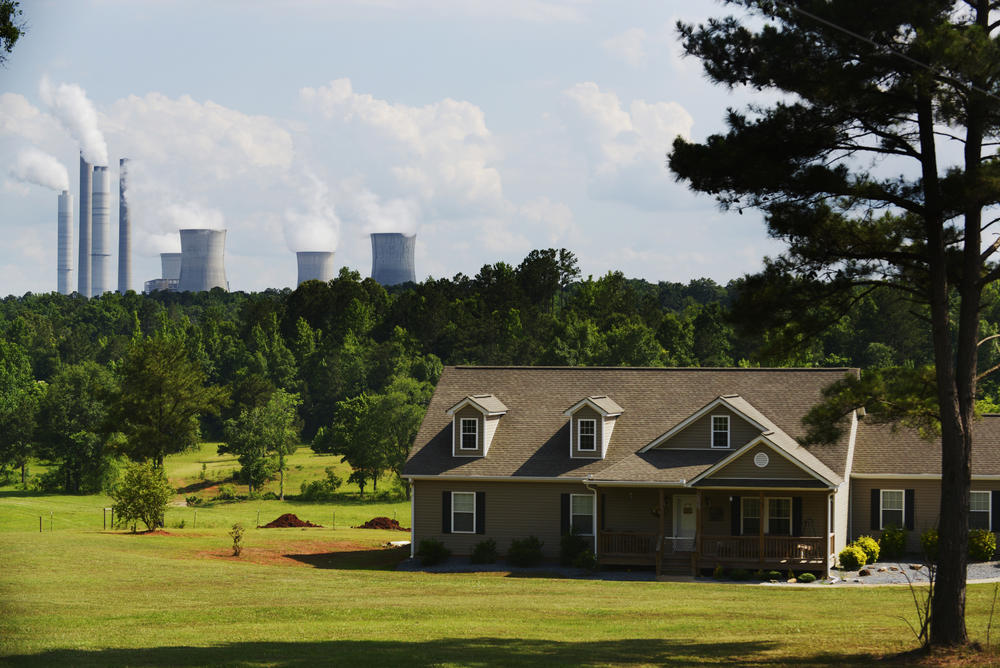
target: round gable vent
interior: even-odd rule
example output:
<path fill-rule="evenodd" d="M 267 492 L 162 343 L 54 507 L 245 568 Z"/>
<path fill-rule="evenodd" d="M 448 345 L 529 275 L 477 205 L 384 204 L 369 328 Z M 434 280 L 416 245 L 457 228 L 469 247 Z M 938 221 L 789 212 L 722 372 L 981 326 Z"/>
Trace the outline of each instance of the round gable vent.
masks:
<path fill-rule="evenodd" d="M 769 456 L 764 452 L 758 452 L 754 457 L 753 461 L 756 466 L 760 468 L 763 468 L 767 466 L 769 462 Z"/>

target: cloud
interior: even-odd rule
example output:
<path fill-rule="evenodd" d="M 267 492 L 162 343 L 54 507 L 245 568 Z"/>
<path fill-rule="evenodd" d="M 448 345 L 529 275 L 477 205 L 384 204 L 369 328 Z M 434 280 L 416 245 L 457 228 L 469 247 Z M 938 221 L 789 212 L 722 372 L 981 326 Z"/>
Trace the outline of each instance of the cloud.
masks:
<path fill-rule="evenodd" d="M 520 207 L 520 213 L 524 220 L 530 223 L 533 229 L 545 229 L 548 243 L 555 245 L 575 231 L 574 219 L 572 211 L 565 203 L 551 201 L 548 197 L 542 196 L 527 202 Z"/>
<path fill-rule="evenodd" d="M 631 28 L 615 35 L 602 42 L 602 47 L 612 56 L 633 67 L 637 68 L 646 64 L 647 56 L 644 45 L 647 38 L 646 31 L 641 28 Z"/>
<path fill-rule="evenodd" d="M 69 190 L 69 177 L 66 167 L 53 156 L 34 148 L 28 148 L 19 152 L 14 166 L 11 170 L 11 175 L 18 180 L 39 185 L 58 191 Z"/>
<path fill-rule="evenodd" d="M 64 128 L 51 116 L 42 112 L 22 95 L 11 93 L 1 93 L 0 98 L 0 135 L 22 138 L 37 146 L 44 146 L 48 148 L 54 137 L 64 136 Z"/>
<path fill-rule="evenodd" d="M 99 127 L 97 112 L 81 87 L 75 84 L 61 84 L 54 86 L 47 77 L 43 77 L 40 83 L 39 90 L 42 100 L 51 110 L 53 114 L 75 140 L 80 143 L 80 148 L 86 160 L 96 165 L 108 166 L 108 149 L 104 136 Z"/>
<path fill-rule="evenodd" d="M 337 247 L 339 238 L 340 220 L 330 200 L 328 186 L 312 173 L 307 173 L 303 178 L 303 184 L 300 189 L 301 200 L 305 205 L 305 212 L 298 208 L 286 209 L 283 229 L 287 247 L 293 251 L 334 251 Z"/>

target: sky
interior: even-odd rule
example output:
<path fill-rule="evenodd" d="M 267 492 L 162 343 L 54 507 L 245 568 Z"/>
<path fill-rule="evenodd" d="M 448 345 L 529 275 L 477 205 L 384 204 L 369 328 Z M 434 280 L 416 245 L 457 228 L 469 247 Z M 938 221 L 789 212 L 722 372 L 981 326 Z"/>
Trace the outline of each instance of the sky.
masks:
<path fill-rule="evenodd" d="M 721 212 L 712 197 L 690 193 L 666 169 L 666 156 L 676 135 L 698 140 L 722 130 L 726 107 L 743 107 L 751 97 L 709 84 L 696 60 L 682 57 L 674 28 L 677 19 L 696 23 L 731 11 L 713 0 L 589 0 L 212 0 L 22 0 L 27 29 L 0 73 L 0 198 L 0 295 L 56 290 L 57 190 L 66 184 L 77 199 L 79 150 L 111 166 L 111 250 L 116 256 L 118 158 L 129 158 L 129 204 L 132 215 L 133 289 L 160 275 L 159 253 L 180 251 L 178 229 L 189 227 L 227 228 L 226 267 L 231 290 L 295 287 L 295 251 L 336 250 L 335 264 L 371 274 L 370 232 L 416 233 L 417 280 L 476 274 L 483 265 L 501 261 L 516 265 L 534 248 L 567 248 L 576 254 L 584 277 L 621 269 L 628 277 L 684 282 L 705 276 L 721 283 L 761 268 L 763 256 L 781 252 L 756 212 Z M 117 285 L 115 256 L 111 284 Z"/>

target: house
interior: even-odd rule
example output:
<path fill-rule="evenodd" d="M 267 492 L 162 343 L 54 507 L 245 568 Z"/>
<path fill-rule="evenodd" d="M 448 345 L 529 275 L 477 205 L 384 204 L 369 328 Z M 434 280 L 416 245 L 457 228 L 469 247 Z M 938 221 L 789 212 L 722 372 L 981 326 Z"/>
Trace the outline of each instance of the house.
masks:
<path fill-rule="evenodd" d="M 535 535 L 543 541 L 546 557 L 557 557 L 561 536 L 571 531 L 589 537 L 602 564 L 655 566 L 658 572 L 689 572 L 714 566 L 827 571 L 849 539 L 893 525 L 910 529 L 910 546 L 916 549 L 919 531 L 936 525 L 941 447 L 909 431 L 868 424 L 855 413 L 839 441 L 827 445 L 801 446 L 802 418 L 822 397 L 822 389 L 857 369 L 594 368 L 590 367 L 456 367 L 445 368 L 402 473 L 411 485 L 413 545 L 430 538 L 442 541 L 455 555 L 469 555 L 478 542 L 492 537 L 502 553 L 514 539 Z M 1000 529 L 1000 448 L 1000 416 L 989 416 L 978 422 L 973 468 L 972 525 Z"/>

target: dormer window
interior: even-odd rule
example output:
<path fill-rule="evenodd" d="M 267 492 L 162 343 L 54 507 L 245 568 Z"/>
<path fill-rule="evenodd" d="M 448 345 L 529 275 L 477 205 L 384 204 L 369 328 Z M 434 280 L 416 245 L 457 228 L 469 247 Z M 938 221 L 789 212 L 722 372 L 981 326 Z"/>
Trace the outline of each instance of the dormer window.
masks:
<path fill-rule="evenodd" d="M 605 456 L 617 418 L 622 414 L 623 409 L 605 394 L 586 397 L 562 413 L 569 418 L 569 441 L 571 458 L 600 459 Z"/>
<path fill-rule="evenodd" d="M 580 419 L 578 422 L 578 449 L 581 451 L 596 451 L 596 419 Z"/>
<path fill-rule="evenodd" d="M 711 437 L 711 448 L 730 448 L 730 421 L 728 415 L 713 415 L 711 419 L 712 430 Z"/>
<path fill-rule="evenodd" d="M 465 450 L 478 450 L 478 419 L 461 418 L 461 434 L 460 449 Z"/>

